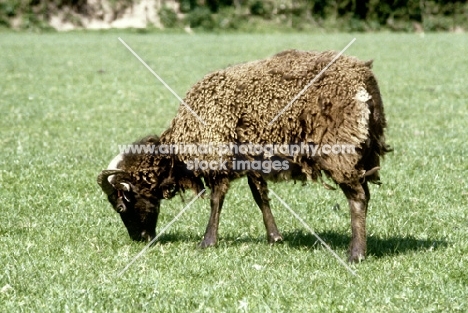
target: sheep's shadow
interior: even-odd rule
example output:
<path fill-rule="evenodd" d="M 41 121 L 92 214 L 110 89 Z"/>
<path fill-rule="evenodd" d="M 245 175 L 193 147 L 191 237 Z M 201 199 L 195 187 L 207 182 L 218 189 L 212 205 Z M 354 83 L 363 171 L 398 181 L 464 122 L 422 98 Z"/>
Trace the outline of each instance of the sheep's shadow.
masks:
<path fill-rule="evenodd" d="M 374 235 L 367 238 L 368 247 L 367 248 L 368 254 L 374 257 L 379 258 L 391 255 L 397 255 L 406 253 L 410 251 L 425 251 L 436 250 L 447 246 L 449 244 L 445 240 L 436 238 L 420 239 L 410 236 L 403 237 L 397 236 L 382 238 Z M 283 232 L 283 244 L 293 248 L 301 249 L 305 248 L 316 249 L 321 248 L 320 242 L 310 233 L 301 230 L 295 231 Z M 267 245 L 266 236 L 246 236 L 238 237 L 220 234 L 218 245 L 229 246 L 234 246 L 246 244 L 260 244 Z M 329 245 L 332 249 L 341 250 L 348 248 L 351 237 L 347 234 L 329 231 L 316 234 Z M 202 239 L 193 234 L 181 233 L 168 233 L 162 235 L 157 242 L 162 245 L 177 242 L 193 243 L 195 248 Z"/>
<path fill-rule="evenodd" d="M 447 241 L 436 238 L 418 239 L 412 236 L 400 237 L 402 236 L 395 236 L 383 238 L 375 235 L 367 237 L 367 252 L 374 257 L 379 258 L 391 255 L 403 254 L 412 251 L 422 251 L 435 250 L 448 245 Z M 317 240 L 315 236 L 310 233 L 306 233 L 303 231 L 295 231 L 283 233 L 284 241 L 288 246 L 295 248 L 305 248 L 303 247 L 315 248 L 320 247 L 321 243 Z M 327 231 L 316 234 L 329 245 L 333 249 L 347 249 L 352 238 L 347 234 Z"/>
<path fill-rule="evenodd" d="M 233 235 L 227 235 L 220 232 L 218 237 L 218 241 L 217 246 L 236 246 L 244 244 L 267 244 L 266 236 L 244 236 L 240 237 Z M 166 233 L 161 236 L 154 244 L 158 243 L 162 245 L 173 243 L 182 243 L 193 244 L 196 248 L 204 237 L 200 236 L 186 232 L 180 232 L 178 233 Z"/>

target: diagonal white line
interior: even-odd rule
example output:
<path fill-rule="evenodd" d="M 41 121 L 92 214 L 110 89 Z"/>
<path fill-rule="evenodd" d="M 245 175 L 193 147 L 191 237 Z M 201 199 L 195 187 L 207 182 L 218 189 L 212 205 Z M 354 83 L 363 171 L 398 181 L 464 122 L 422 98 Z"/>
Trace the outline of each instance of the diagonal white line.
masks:
<path fill-rule="evenodd" d="M 196 118 L 205 126 L 206 126 L 206 122 L 198 116 L 194 110 L 179 97 L 171 87 L 164 82 L 164 80 L 151 69 L 144 60 L 142 60 L 134 50 L 125 43 L 126 42 L 119 37 L 118 36 L 118 40 L 136 57 L 153 75 L 171 92 Z"/>
<path fill-rule="evenodd" d="M 169 228 L 174 222 L 178 220 L 183 213 L 188 210 L 188 209 L 205 191 L 205 189 L 203 189 L 175 216 L 173 220 L 168 223 L 158 234 L 155 238 L 154 238 L 134 257 L 118 275 L 119 276 L 120 276 L 125 272 L 126 272 L 131 265 L 141 256 L 145 253 L 154 242 Z"/>
<path fill-rule="evenodd" d="M 356 39 L 355 37 L 347 46 L 330 61 L 328 65 L 324 68 L 306 85 L 289 103 L 271 120 L 268 125 L 270 126 L 291 106 L 316 80 L 320 78 L 323 73 L 345 52 L 354 42 Z"/>
<path fill-rule="evenodd" d="M 277 194 L 270 189 L 270 192 L 291 212 L 293 216 L 301 222 L 309 232 L 311 232 L 313 236 L 315 236 L 320 243 L 345 267 L 349 272 L 355 276 L 357 276 L 357 274 L 350 268 L 346 262 L 341 259 L 330 247 L 330 246 L 323 241 L 305 222 L 298 214 L 289 207 L 285 201 L 280 198 Z"/>

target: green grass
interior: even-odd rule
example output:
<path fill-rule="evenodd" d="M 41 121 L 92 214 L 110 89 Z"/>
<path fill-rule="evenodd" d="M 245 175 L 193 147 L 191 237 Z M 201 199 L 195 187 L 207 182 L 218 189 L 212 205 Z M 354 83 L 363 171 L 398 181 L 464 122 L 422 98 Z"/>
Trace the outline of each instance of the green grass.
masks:
<path fill-rule="evenodd" d="M 0 307 L 3 312 L 291 312 L 391 312 L 468 311 L 468 137 L 466 129 L 468 118 L 467 62 L 468 36 L 449 34 L 414 35 L 408 34 L 332 34 L 224 35 L 138 34 L 127 32 L 46 34 L 2 33 L 0 39 L 0 200 L 2 204 L 0 224 Z M 163 132 L 176 112 L 179 102 L 116 40 L 120 35 L 181 96 L 206 73 L 235 63 L 262 58 L 288 48 L 341 50 L 355 35 L 357 40 L 346 53 L 364 59 L 374 59 L 374 71 L 379 80 L 389 125 L 387 140 L 396 150 L 383 161 L 382 187 L 371 186 L 372 198 L 368 217 L 369 257 L 364 263 L 352 267 L 360 277 L 351 276 L 273 197 L 273 212 L 286 241 L 281 245 L 268 246 L 261 216 L 250 194 L 245 179 L 235 182 L 227 197 L 221 220 L 219 246 L 202 252 L 195 247 L 203 235 L 209 213 L 209 199 L 198 200 L 152 249 L 134 263 L 122 277 L 116 276 L 145 245 L 130 240 L 118 215 L 114 213 L 95 181 L 97 175 L 118 151 L 118 144 L 127 144 L 144 135 Z M 316 183 L 305 186 L 284 183 L 269 185 L 344 259 L 350 236 L 349 214 L 343 193 L 328 191 Z M 185 205 L 180 199 L 163 202 L 158 229 L 167 224 Z"/>

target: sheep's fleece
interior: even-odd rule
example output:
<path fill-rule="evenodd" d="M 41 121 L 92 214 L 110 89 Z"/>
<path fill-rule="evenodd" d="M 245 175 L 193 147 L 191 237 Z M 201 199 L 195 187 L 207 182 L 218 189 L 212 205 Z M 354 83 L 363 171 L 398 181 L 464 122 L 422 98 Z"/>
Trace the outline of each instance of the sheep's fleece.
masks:
<path fill-rule="evenodd" d="M 336 52 L 305 52 L 289 50 L 267 59 L 233 66 L 207 75 L 189 90 L 184 101 L 206 124 L 201 123 L 183 103 L 170 126 L 160 137 L 149 136 L 133 144 L 138 145 L 149 145 L 157 147 L 188 144 L 197 145 L 233 144 L 278 145 L 305 144 L 317 147 L 328 145 L 351 145 L 355 147 L 354 153 L 345 153 L 282 155 L 228 153 L 222 156 L 228 163 L 226 168 L 200 170 L 187 167 L 188 163 L 196 157 L 203 161 L 217 161 L 221 157 L 216 154 L 202 154 L 126 153 L 116 156 L 110 164 L 98 177 L 98 182 L 110 202 L 121 217 L 131 237 L 136 240 L 150 240 L 154 238 L 161 200 L 171 198 L 180 192 L 190 189 L 198 193 L 206 187 L 210 188 L 210 217 L 201 246 L 205 248 L 216 244 L 220 215 L 224 199 L 232 180 L 245 175 L 255 201 L 262 212 L 268 241 L 272 243 L 283 240 L 270 209 L 267 180 L 291 179 L 300 181 L 321 179 L 323 174 L 332 179 L 347 196 L 350 209 L 352 234 L 348 261 L 358 262 L 365 258 L 366 250 L 366 216 L 370 193 L 367 182 L 379 183 L 380 157 L 391 149 L 385 143 L 384 131 L 386 123 L 378 85 L 371 70 L 371 62 L 363 62 L 353 57 L 341 56 L 334 61 L 295 102 L 290 102 L 337 56 Z M 289 167 L 269 173 L 251 169 L 238 170 L 234 166 L 233 158 L 266 162 L 274 160 L 289 161 Z M 273 123 L 269 124 L 288 104 L 291 104 Z"/>
<path fill-rule="evenodd" d="M 293 160 L 302 166 L 302 172 L 310 179 L 316 179 L 322 171 L 339 184 L 353 182 L 361 178 L 365 172 L 379 166 L 379 155 L 383 155 L 387 150 L 382 131 L 386 125 L 379 89 L 371 69 L 372 62 L 364 62 L 352 57 L 342 55 L 270 126 L 269 122 L 336 56 L 337 52 L 306 52 L 294 50 L 287 50 L 264 60 L 250 62 L 226 68 L 207 75 L 190 89 L 184 101 L 207 123 L 205 127 L 184 105 L 180 106 L 177 116 L 173 119 L 171 127 L 160 136 L 161 143 L 238 143 L 273 144 L 310 143 L 319 146 L 325 144 L 347 144 L 356 146 L 356 154 L 330 154 L 317 158 L 313 158 L 316 162 L 305 161 L 305 157 L 296 156 Z M 366 177 L 367 181 L 378 182 L 378 171 Z M 190 159 L 189 155 L 179 155 L 179 160 Z M 361 156 L 361 150 L 367 154 Z"/>

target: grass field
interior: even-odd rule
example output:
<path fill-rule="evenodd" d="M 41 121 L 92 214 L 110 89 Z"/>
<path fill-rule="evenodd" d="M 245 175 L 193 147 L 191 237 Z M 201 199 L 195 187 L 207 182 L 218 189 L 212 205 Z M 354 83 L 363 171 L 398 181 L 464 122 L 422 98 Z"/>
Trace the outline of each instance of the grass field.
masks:
<path fill-rule="evenodd" d="M 380 312 L 468 312 L 468 306 L 468 87 L 468 36 L 464 34 L 335 34 L 216 35 L 140 34 L 128 32 L 50 34 L 0 33 L 0 201 L 2 205 L 0 223 L 0 312 Z M 201 251 L 196 247 L 203 234 L 209 215 L 209 198 L 199 200 L 162 236 L 161 240 L 121 276 L 117 275 L 145 245 L 131 241 L 119 217 L 111 208 L 96 182 L 96 176 L 118 152 L 118 144 L 127 144 L 149 133 L 159 134 L 167 128 L 178 107 L 178 102 L 129 52 L 116 38 L 121 37 L 181 96 L 206 73 L 232 64 L 266 57 L 287 48 L 341 50 L 353 37 L 358 38 L 346 53 L 364 59 L 374 59 L 374 71 L 380 83 L 389 125 L 386 139 L 396 150 L 383 161 L 382 186 L 371 186 L 372 197 L 368 218 L 368 260 L 353 267 L 359 277 L 352 276 L 326 249 L 272 196 L 273 213 L 286 241 L 274 247 L 267 244 L 260 212 L 252 199 L 245 180 L 235 182 L 226 199 L 221 220 L 219 245 L 215 248 Z M 341 257 L 345 258 L 350 235 L 349 214 L 344 194 L 326 190 L 320 185 L 269 184 Z M 185 205 L 178 198 L 163 203 L 158 228 L 162 229 Z"/>

